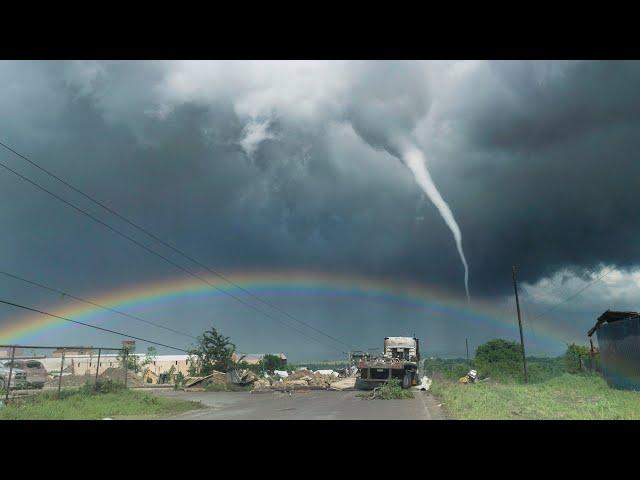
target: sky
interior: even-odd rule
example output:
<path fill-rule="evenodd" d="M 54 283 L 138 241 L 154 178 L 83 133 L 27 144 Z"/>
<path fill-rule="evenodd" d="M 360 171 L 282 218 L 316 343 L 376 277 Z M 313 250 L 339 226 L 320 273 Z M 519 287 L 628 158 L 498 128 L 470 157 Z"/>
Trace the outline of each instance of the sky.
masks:
<path fill-rule="evenodd" d="M 517 265 L 528 354 L 557 355 L 571 342 L 586 343 L 586 332 L 605 309 L 636 310 L 640 285 L 640 225 L 634 194 L 640 180 L 640 62 L 610 61 L 0 61 L 0 141 L 241 286 L 222 294 L 184 273 L 0 167 L 0 270 L 97 302 L 152 290 L 158 285 L 190 283 L 190 292 L 118 305 L 123 311 L 188 334 L 180 335 L 106 311 L 73 318 L 186 349 L 203 330 L 215 326 L 246 353 L 284 352 L 295 361 L 339 358 L 347 348 L 380 348 L 384 336 L 417 334 L 427 355 L 463 356 L 467 337 L 472 348 L 493 337 L 518 339 L 511 267 Z M 1 162 L 198 275 L 209 279 L 208 273 L 120 220 L 2 147 Z M 0 343 L 117 345 L 122 337 L 70 323 L 10 338 L 8 331 L 33 322 L 35 315 L 3 304 L 0 308 Z M 71 311 L 79 302 L 0 274 L 0 299 L 56 313 Z M 440 196 L 438 201 L 416 182 L 415 158 Z M 457 226 L 468 269 L 469 301 L 465 295 L 464 272 L 452 222 Z"/>

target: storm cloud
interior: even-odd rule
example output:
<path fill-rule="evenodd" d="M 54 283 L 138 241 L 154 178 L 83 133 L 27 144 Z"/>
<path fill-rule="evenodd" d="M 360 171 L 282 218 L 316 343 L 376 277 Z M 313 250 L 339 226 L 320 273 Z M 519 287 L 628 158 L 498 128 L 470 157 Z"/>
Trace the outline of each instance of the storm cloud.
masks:
<path fill-rule="evenodd" d="M 486 301 L 507 299 L 511 292 L 511 265 L 519 265 L 520 280 L 533 288 L 562 273 L 578 280 L 607 265 L 626 273 L 638 269 L 640 224 L 634 194 L 640 182 L 640 115 L 640 62 L 478 62 L 82 62 L 0 62 L 0 139 L 207 264 L 222 271 L 292 269 L 358 273 L 434 285 L 463 298 L 462 270 L 451 235 L 436 210 L 398 159 L 393 139 L 408 136 L 426 154 L 430 173 L 463 232 L 472 293 Z M 3 171 L 0 175 L 2 268 L 85 294 L 177 275 L 173 269 Z M 137 233 L 4 150 L 0 160 L 128 232 Z M 2 281 L 8 295 L 32 305 L 48 306 L 46 295 Z M 326 317 L 327 303 L 317 302 L 310 323 L 335 333 L 340 326 Z M 380 308 L 370 321 L 382 324 L 366 340 L 375 346 L 385 330 Z M 251 348 L 260 348 L 247 327 L 234 327 Z M 236 315 L 231 301 L 217 315 Z M 291 305 L 302 318 L 310 310 Z M 2 311 L 1 322 L 16 313 Z M 355 306 L 344 305 L 343 318 Z"/>

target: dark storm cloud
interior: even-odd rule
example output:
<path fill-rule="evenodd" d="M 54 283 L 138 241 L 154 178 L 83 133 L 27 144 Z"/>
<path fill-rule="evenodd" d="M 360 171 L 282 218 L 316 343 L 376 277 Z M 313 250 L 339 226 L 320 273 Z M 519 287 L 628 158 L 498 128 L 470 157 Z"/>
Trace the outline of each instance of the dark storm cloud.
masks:
<path fill-rule="evenodd" d="M 459 222 L 469 263 L 472 295 L 509 294 L 511 264 L 519 264 L 522 280 L 533 282 L 565 267 L 592 268 L 603 262 L 625 267 L 638 266 L 640 224 L 633 194 L 639 184 L 640 110 L 640 65 L 636 62 L 484 62 L 455 77 L 441 64 L 394 62 L 320 65 L 302 73 L 293 67 L 234 64 L 196 66 L 159 62 L 56 63 L 0 63 L 1 139 L 208 264 L 223 269 L 302 268 L 384 275 L 434 284 L 462 295 L 461 268 L 449 231 L 404 166 L 387 152 L 395 153 L 392 138 L 411 135 L 424 150 L 433 178 Z M 2 171 L 0 177 L 2 191 L 0 249 L 11 254 L 2 261 L 5 269 L 85 292 L 175 276 L 179 272 Z M 4 151 L 0 160 L 25 172 L 130 234 L 137 233 Z"/>
<path fill-rule="evenodd" d="M 354 79 L 349 90 L 346 116 L 356 132 L 369 144 L 375 148 L 384 149 L 396 157 L 400 156 L 398 141 L 412 134 L 418 121 L 427 114 L 430 104 L 429 91 L 424 69 L 415 62 L 403 62 L 382 61 L 357 63 L 354 69 Z"/>
<path fill-rule="evenodd" d="M 386 148 L 391 137 L 412 133 L 419 121 L 427 116 L 435 91 L 430 91 L 429 65 L 403 62 L 357 63 L 346 72 L 343 89 L 336 94 L 345 106 L 334 116 L 319 108 L 317 122 L 302 123 L 275 100 L 266 138 L 249 158 L 239 144 L 249 119 L 233 106 L 243 94 L 233 91 L 211 98 L 188 94 L 185 100 L 166 102 L 158 92 L 171 71 L 161 64 L 128 62 L 87 65 L 34 64 L 4 65 L 4 70 L 27 81 L 25 99 L 37 94 L 45 100 L 14 128 L 19 147 L 159 233 L 225 267 L 302 265 L 393 274 L 458 287 L 459 270 L 445 227 L 398 162 L 360 144 L 348 126 L 375 148 Z M 564 265 L 591 266 L 602 261 L 630 265 L 639 250 L 624 239 L 636 233 L 636 211 L 628 197 L 640 172 L 636 158 L 640 101 L 636 87 L 640 71 L 637 63 L 595 62 L 558 64 L 535 62 L 496 62 L 479 69 L 458 85 L 459 96 L 439 111 L 438 121 L 448 121 L 458 134 L 445 153 L 436 149 L 431 171 L 459 220 L 469 254 L 473 289 L 481 294 L 503 291 L 508 264 L 519 263 L 527 280 Z M 16 128 L 36 125 L 53 138 L 34 148 Z M 113 240 L 99 233 L 91 243 L 93 251 L 113 252 Z M 70 242 L 59 218 L 57 232 L 65 246 Z M 67 213 L 70 226 L 81 221 Z M 428 145 L 423 148 L 429 161 L 432 153 Z"/>
<path fill-rule="evenodd" d="M 497 80 L 493 89 L 478 90 L 465 119 L 458 123 L 465 141 L 457 149 L 464 160 L 447 165 L 450 174 L 443 176 L 446 190 L 454 179 L 456 185 L 467 192 L 462 204 L 457 204 L 454 199 L 465 196 L 453 190 L 454 204 L 458 207 L 474 272 L 474 284 L 496 292 L 500 287 L 497 279 L 503 277 L 502 288 L 507 288 L 509 263 L 520 264 L 525 280 L 533 281 L 565 266 L 594 268 L 601 262 L 627 267 L 637 265 L 640 251 L 629 239 L 638 233 L 638 215 L 630 192 L 637 188 L 640 176 L 638 157 L 640 98 L 636 86 L 640 78 L 638 62 L 582 62 L 565 64 L 554 73 L 551 64 L 546 68 L 534 62 L 496 62 L 488 71 Z"/>

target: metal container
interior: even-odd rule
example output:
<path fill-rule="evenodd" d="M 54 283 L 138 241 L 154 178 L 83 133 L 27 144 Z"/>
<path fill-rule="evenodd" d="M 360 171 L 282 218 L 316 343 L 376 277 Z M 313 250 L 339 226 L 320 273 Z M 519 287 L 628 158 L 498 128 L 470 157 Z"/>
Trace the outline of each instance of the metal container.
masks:
<path fill-rule="evenodd" d="M 640 317 L 632 317 L 603 324 L 596 330 L 600 353 L 602 373 L 610 387 L 619 389 L 640 391 Z"/>

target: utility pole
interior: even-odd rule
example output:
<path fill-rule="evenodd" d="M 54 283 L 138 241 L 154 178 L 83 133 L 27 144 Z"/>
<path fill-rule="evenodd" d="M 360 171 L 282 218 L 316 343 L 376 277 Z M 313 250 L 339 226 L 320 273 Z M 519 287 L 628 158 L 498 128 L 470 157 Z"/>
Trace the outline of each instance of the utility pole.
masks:
<path fill-rule="evenodd" d="M 524 377 L 525 383 L 528 383 L 528 377 L 525 351 L 522 328 L 521 317 L 519 302 L 517 283 L 516 276 L 516 268 L 514 265 L 512 268 L 512 276 L 516 302 L 519 330 L 521 346 L 524 372 Z"/>
<path fill-rule="evenodd" d="M 469 349 L 468 343 L 468 339 L 466 337 L 465 339 L 466 348 L 466 352 L 467 362 L 470 367 Z"/>

